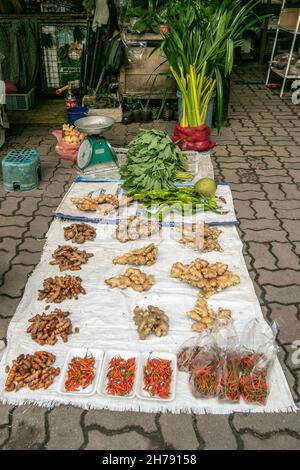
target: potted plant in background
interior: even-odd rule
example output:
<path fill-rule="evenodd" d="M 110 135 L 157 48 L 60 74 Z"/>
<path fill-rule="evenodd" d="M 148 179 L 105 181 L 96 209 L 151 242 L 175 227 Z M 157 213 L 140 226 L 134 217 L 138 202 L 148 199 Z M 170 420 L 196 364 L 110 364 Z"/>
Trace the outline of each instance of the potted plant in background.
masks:
<path fill-rule="evenodd" d="M 141 119 L 141 112 L 142 106 L 141 101 L 138 97 L 134 96 L 131 96 L 125 99 L 127 100 L 123 102 L 123 109 L 124 109 L 122 122 L 128 124 L 133 121 L 138 123 Z"/>
<path fill-rule="evenodd" d="M 172 15 L 169 22 L 169 30 L 164 36 L 160 49 L 167 57 L 172 73 L 176 80 L 180 91 L 179 82 L 187 90 L 188 86 L 187 81 L 189 76 L 198 81 L 202 75 L 202 70 L 205 66 L 205 75 L 203 79 L 208 83 L 207 79 L 212 78 L 216 94 L 217 127 L 221 127 L 223 112 L 223 102 L 224 98 L 223 87 L 224 79 L 230 75 L 232 70 L 234 57 L 234 49 L 241 44 L 241 38 L 244 31 L 261 19 L 252 12 L 260 0 L 251 0 L 246 4 L 242 6 L 240 0 L 225 0 L 221 2 L 215 2 L 215 7 L 210 7 L 208 1 L 188 0 L 184 4 L 184 13 Z M 199 113 L 203 118 L 203 110 L 199 108 L 205 103 L 206 114 L 209 108 L 205 100 L 201 102 L 194 97 L 194 101 L 192 105 L 198 107 Z M 198 90 L 196 85 L 193 90 Z M 190 113 L 186 108 L 186 114 Z"/>
<path fill-rule="evenodd" d="M 126 9 L 125 18 L 125 24 L 128 24 L 132 32 L 140 34 L 144 33 L 147 31 L 159 32 L 159 27 L 157 17 L 158 0 L 148 0 L 148 5 L 146 9 L 141 6 L 132 7 L 132 5 Z"/>
<path fill-rule="evenodd" d="M 170 2 L 167 2 L 167 4 L 159 9 L 158 13 L 157 14 L 157 19 L 159 26 L 159 30 L 162 34 L 166 34 L 168 31 L 169 27 L 168 23 L 170 15 Z"/>
<path fill-rule="evenodd" d="M 148 122 L 152 120 L 152 113 L 150 108 L 149 110 L 150 97 L 149 97 L 144 106 L 142 102 L 141 105 L 141 113 L 140 111 L 141 121 L 144 122 Z"/>

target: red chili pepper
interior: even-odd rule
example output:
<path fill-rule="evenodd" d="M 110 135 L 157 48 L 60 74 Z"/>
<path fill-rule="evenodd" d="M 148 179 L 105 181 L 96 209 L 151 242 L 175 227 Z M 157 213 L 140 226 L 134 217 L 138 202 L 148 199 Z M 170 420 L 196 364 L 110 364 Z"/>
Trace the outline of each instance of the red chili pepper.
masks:
<path fill-rule="evenodd" d="M 218 393 L 219 399 L 223 399 L 231 401 L 239 401 L 240 395 L 240 386 L 239 382 L 240 366 L 240 358 L 238 354 L 228 353 L 226 357 L 226 361 L 223 367 L 220 382 Z"/>
<path fill-rule="evenodd" d="M 136 359 L 134 358 L 124 359 L 120 356 L 116 356 L 110 360 L 107 374 L 108 383 L 107 381 L 106 389 L 107 393 L 111 395 L 125 396 L 130 394 L 132 390 L 135 378 L 136 366 Z"/>
<path fill-rule="evenodd" d="M 91 356 L 86 355 L 84 358 L 74 357 L 71 361 L 68 366 L 67 377 L 65 384 L 65 389 L 70 392 L 73 391 L 78 391 L 79 387 L 84 389 L 91 385 L 95 376 L 95 359 L 92 354 Z"/>
<path fill-rule="evenodd" d="M 267 372 L 266 368 L 262 366 L 258 367 L 259 360 L 263 365 L 263 355 L 258 353 L 253 354 L 249 354 L 243 357 L 241 361 L 241 366 L 240 389 L 242 395 L 245 401 L 249 403 L 258 403 L 264 405 L 266 404 L 268 393 Z"/>
<path fill-rule="evenodd" d="M 170 395 L 170 389 L 172 376 L 172 372 L 171 361 L 157 358 L 148 359 L 144 367 L 144 390 L 148 392 L 152 396 L 158 396 L 161 398 L 168 398 Z"/>

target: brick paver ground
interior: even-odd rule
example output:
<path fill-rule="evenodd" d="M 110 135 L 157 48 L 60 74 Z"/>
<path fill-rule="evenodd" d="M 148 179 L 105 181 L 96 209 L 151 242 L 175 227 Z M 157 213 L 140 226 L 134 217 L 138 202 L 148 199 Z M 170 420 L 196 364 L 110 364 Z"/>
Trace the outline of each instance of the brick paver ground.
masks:
<path fill-rule="evenodd" d="M 300 108 L 293 106 L 289 96 L 280 101 L 277 92 L 267 90 L 262 83 L 263 77 L 250 69 L 251 75 L 239 71 L 233 86 L 229 119 L 218 142 L 213 155 L 216 177 L 231 184 L 240 225 L 240 234 L 244 242 L 244 253 L 265 317 L 269 322 L 276 321 L 279 328 L 280 359 L 295 400 L 299 405 L 300 350 L 294 340 L 300 341 L 300 269 L 299 262 L 300 240 L 300 120 Z M 50 410 L 31 406 L 13 407 L 0 405 L 0 449 L 249 449 L 300 449 L 300 422 L 298 414 L 233 414 L 229 416 L 155 415 L 139 413 L 115 413 L 107 411 L 84 411 L 71 407 L 62 407 Z M 51 222 L 54 210 L 70 184 L 75 173 L 69 162 L 59 162 L 54 153 L 54 139 L 50 136 L 51 127 L 32 125 L 12 128 L 2 155 L 11 146 L 34 145 L 39 148 L 43 167 L 43 181 L 37 190 L 28 194 L 18 193 L 7 194 L 0 188 L 0 242 L 2 281 L 0 289 L 0 337 L 4 342 L 8 324 L 22 295 L 27 278 L 38 262 L 43 245 L 43 238 Z M 133 124 L 128 126 L 118 125 L 107 134 L 113 144 L 123 146 L 136 134 L 139 125 Z M 161 122 L 154 125 L 172 130 L 172 125 Z"/>

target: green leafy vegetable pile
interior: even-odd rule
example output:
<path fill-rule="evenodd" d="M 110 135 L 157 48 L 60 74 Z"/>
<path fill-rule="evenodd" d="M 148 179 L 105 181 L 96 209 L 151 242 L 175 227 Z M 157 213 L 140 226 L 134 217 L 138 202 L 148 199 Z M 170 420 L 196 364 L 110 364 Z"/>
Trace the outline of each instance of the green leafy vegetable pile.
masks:
<path fill-rule="evenodd" d="M 182 178 L 190 176 L 187 171 L 187 158 L 170 138 L 166 133 L 153 129 L 147 130 L 141 129 L 135 138 L 131 141 L 129 145 L 126 163 L 121 167 L 120 172 L 121 176 L 124 181 L 123 186 L 125 190 L 142 191 L 169 189 L 174 188 L 173 182 L 178 180 L 178 176 Z"/>

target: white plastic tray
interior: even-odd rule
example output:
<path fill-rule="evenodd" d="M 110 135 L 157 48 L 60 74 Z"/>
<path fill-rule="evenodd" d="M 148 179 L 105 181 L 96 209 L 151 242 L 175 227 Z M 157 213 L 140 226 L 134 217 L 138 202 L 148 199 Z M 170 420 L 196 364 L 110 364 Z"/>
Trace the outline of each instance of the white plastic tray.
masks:
<path fill-rule="evenodd" d="M 141 354 L 141 364 L 137 384 L 137 396 L 142 399 L 147 400 L 152 400 L 163 402 L 170 401 L 174 400 L 176 391 L 177 366 L 177 358 L 175 354 L 160 352 L 146 352 Z M 171 379 L 170 394 L 169 398 L 161 398 L 157 396 L 151 396 L 148 392 L 144 390 L 144 367 L 146 363 L 149 358 L 153 359 L 156 358 L 169 360 L 171 361 L 172 373 Z"/>
<path fill-rule="evenodd" d="M 103 357 L 103 350 L 84 348 L 74 348 L 69 351 L 66 358 L 60 378 L 58 386 L 58 392 L 64 395 L 75 396 L 83 395 L 84 396 L 90 396 L 95 393 L 99 377 L 101 364 Z M 88 354 L 92 354 L 95 359 L 95 376 L 91 385 L 84 389 L 80 388 L 75 392 L 69 392 L 65 390 L 65 383 L 67 376 L 68 366 L 70 362 L 74 357 L 78 357 L 83 358 Z"/>
<path fill-rule="evenodd" d="M 100 378 L 98 383 L 97 392 L 101 395 L 112 398 L 119 398 L 126 399 L 134 397 L 136 393 L 137 380 L 139 376 L 140 370 L 140 353 L 135 351 L 131 351 L 123 350 L 122 351 L 116 350 L 109 350 L 105 352 L 103 362 L 103 366 L 101 370 Z M 132 392 L 128 395 L 124 396 L 114 395 L 108 394 L 106 390 L 106 386 L 108 382 L 107 375 L 110 360 L 117 355 L 126 360 L 130 358 L 136 358 L 136 364 L 135 379 L 133 385 Z"/>

